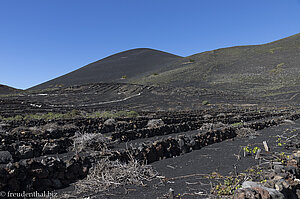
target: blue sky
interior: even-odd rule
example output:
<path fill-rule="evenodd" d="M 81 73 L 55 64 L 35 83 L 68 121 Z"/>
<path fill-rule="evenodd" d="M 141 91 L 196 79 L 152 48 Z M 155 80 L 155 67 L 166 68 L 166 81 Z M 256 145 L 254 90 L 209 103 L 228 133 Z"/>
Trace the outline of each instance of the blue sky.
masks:
<path fill-rule="evenodd" d="M 25 89 L 72 71 L 89 63 L 121 51 L 141 47 L 145 47 L 157 49 L 183 56 L 186 56 L 209 50 L 238 45 L 260 44 L 283 38 L 300 32 L 300 0 L 186 0 L 0 0 L 0 84 L 4 84 L 19 88 Z"/>

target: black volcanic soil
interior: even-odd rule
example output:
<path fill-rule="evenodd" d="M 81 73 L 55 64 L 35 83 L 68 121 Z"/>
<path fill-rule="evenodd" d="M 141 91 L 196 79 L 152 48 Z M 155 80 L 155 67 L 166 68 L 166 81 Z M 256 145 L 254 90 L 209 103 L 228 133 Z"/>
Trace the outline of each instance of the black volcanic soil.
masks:
<path fill-rule="evenodd" d="M 217 180 L 203 178 L 214 171 L 224 175 L 234 172 L 240 172 L 258 163 L 250 156 L 237 159 L 242 147 L 248 145 L 262 147 L 262 141 L 267 141 L 274 152 L 290 151 L 299 148 L 299 119 L 295 124 L 291 121 L 299 118 L 299 60 L 300 34 L 289 38 L 263 45 L 226 48 L 194 55 L 186 58 L 182 58 L 171 54 L 149 49 L 137 49 L 124 52 L 111 56 L 23 92 L 0 95 L 0 137 L 1 143 L 0 190 L 11 191 L 36 191 L 52 190 L 67 194 L 74 184 L 87 176 L 93 162 L 106 157 L 110 160 L 129 161 L 130 157 L 128 153 L 141 162 L 151 164 L 160 174 L 160 178 L 147 183 L 146 187 L 126 186 L 100 193 L 82 193 L 73 197 L 89 196 L 91 198 L 162 198 L 172 188 L 184 198 L 211 198 L 209 191 Z M 88 114 L 107 111 L 115 112 L 124 111 L 138 111 L 139 117 L 118 117 L 113 120 L 106 118 L 89 118 Z M 76 136 L 88 133 L 104 138 L 87 144 L 82 153 L 74 153 L 74 142 Z M 52 119 L 26 119 L 26 115 L 33 114 L 38 118 L 43 114 L 72 113 L 81 113 L 80 117 Z M 293 136 L 289 144 L 293 147 L 283 147 L 278 145 L 276 135 L 286 135 L 288 131 Z M 261 135 L 238 138 L 237 132 L 242 128 L 255 130 Z M 158 126 L 148 126 L 154 119 L 163 122 Z M 2 94 L 15 90 L 4 86 Z M 103 151 L 103 145 L 108 147 Z"/>
<path fill-rule="evenodd" d="M 238 46 L 227 48 L 218 49 L 197 54 L 186 57 L 173 64 L 172 69 L 161 73 L 155 76 L 145 76 L 144 78 L 138 79 L 135 83 L 150 85 L 154 84 L 163 85 L 174 85 L 178 87 L 187 86 L 198 88 L 203 88 L 221 89 L 224 91 L 235 92 L 241 95 L 261 98 L 270 101 L 286 101 L 286 103 L 293 101 L 299 102 L 299 80 L 298 76 L 299 72 L 300 50 L 300 34 L 299 34 L 273 42 L 261 45 L 245 46 Z"/>
<path fill-rule="evenodd" d="M 232 92 L 226 92 L 221 90 L 209 89 L 200 89 L 188 87 L 183 87 L 179 88 L 173 87 L 145 86 L 136 84 L 118 83 L 98 83 L 96 84 L 89 84 L 78 86 L 72 86 L 64 88 L 50 88 L 42 90 L 27 91 L 11 96 L 4 96 L 0 97 L 0 112 L 2 116 L 16 115 L 30 113 L 65 112 L 75 109 L 87 111 L 91 112 L 96 111 L 127 110 L 142 111 L 163 111 L 186 110 L 195 110 L 204 108 L 208 105 L 202 103 L 205 102 L 214 106 L 229 106 L 236 104 L 249 106 L 257 104 L 265 104 L 264 100 L 253 98 L 249 96 L 245 97 Z M 280 103 L 275 104 L 280 106 Z"/>
<path fill-rule="evenodd" d="M 172 158 L 165 159 L 151 163 L 154 169 L 158 171 L 163 181 L 156 179 L 150 182 L 146 182 L 146 187 L 129 185 L 124 187 L 120 187 L 103 193 L 89 193 L 78 196 L 72 196 L 78 198 L 91 197 L 89 198 L 126 199 L 134 199 L 143 198 L 147 199 L 160 198 L 168 198 L 167 195 L 170 188 L 175 189 L 175 194 L 181 198 L 219 198 L 211 194 L 210 193 L 211 188 L 217 184 L 221 180 L 213 179 L 208 179 L 205 177 L 214 172 L 216 172 L 222 175 L 234 175 L 236 171 L 237 173 L 243 172 L 252 166 L 256 165 L 260 162 L 252 156 L 243 157 L 243 151 L 240 149 L 245 146 L 256 147 L 263 149 L 262 141 L 267 141 L 271 151 L 274 152 L 290 152 L 294 149 L 287 149 L 282 146 L 278 146 L 278 136 L 281 136 L 288 131 L 292 132 L 289 136 L 299 135 L 300 120 L 296 120 L 295 124 L 291 123 L 288 121 L 280 125 L 257 131 L 257 135 L 252 137 L 246 137 L 236 138 L 213 144 L 191 152 Z M 59 191 L 65 193 L 72 192 L 73 188 L 69 186 L 69 188 Z M 241 155 L 241 159 L 237 159 L 237 155 Z"/>
<path fill-rule="evenodd" d="M 144 48 L 139 48 L 118 53 L 87 65 L 79 69 L 67 74 L 49 81 L 33 87 L 32 89 L 41 89 L 51 87 L 63 86 L 78 85 L 90 83 L 107 82 L 128 82 L 129 80 L 138 78 L 147 75 L 153 74 L 159 71 L 162 71 L 169 65 L 173 62 L 181 58 L 181 57 L 168 53 L 156 50 Z"/>
<path fill-rule="evenodd" d="M 261 147 L 261 141 L 266 139 L 272 148 L 273 138 L 268 136 L 274 135 L 274 127 L 268 128 L 273 125 L 282 123 L 284 119 L 291 119 L 300 117 L 294 110 L 286 108 L 282 109 L 272 107 L 266 108 L 249 106 L 251 107 L 236 106 L 232 107 L 206 108 L 201 110 L 170 112 L 163 111 L 157 112 L 140 112 L 141 116 L 137 118 L 117 118 L 112 124 L 106 123 L 106 119 L 102 118 L 61 119 L 57 120 L 31 120 L 1 121 L 0 135 L 2 143 L 0 151 L 8 151 L 12 157 L 0 161 L 12 161 L 14 165 L 3 163 L 0 170 L 7 180 L 1 185 L 4 190 L 27 191 L 42 190 L 54 190 L 62 194 L 67 194 L 72 188 L 72 184 L 85 177 L 90 166 L 89 161 L 101 157 L 108 157 L 124 161 L 128 160 L 127 151 L 127 145 L 138 160 L 151 163 L 158 172 L 163 176 L 163 184 L 158 178 L 151 182 L 146 182 L 147 187 L 125 187 L 128 193 L 124 195 L 124 187 L 111 190 L 107 193 L 91 193 L 96 198 L 151 198 L 162 197 L 171 186 L 177 193 L 183 194 L 187 192 L 191 194 L 191 198 L 198 198 L 193 194 L 200 192 L 208 193 L 210 186 L 200 186 L 192 184 L 200 181 L 205 184 L 210 183 L 202 177 L 214 171 L 224 174 L 232 171 L 232 165 L 236 163 L 239 172 L 256 163 L 253 159 L 248 157 L 238 161 L 233 154 L 238 154 L 241 146 L 255 143 Z M 75 132 L 103 134 L 111 140 L 106 143 L 110 150 L 104 153 L 99 152 L 98 144 L 87 147 L 84 152 L 75 156 L 72 148 Z M 263 136 L 254 139 L 244 138 L 235 138 L 237 128 L 241 128 L 240 124 L 248 128 L 259 129 L 266 128 L 272 130 L 260 131 Z M 163 126 L 149 128 L 147 123 L 153 119 L 160 119 L 164 122 Z M 10 171 L 14 166 L 17 173 L 26 173 L 22 178 Z M 191 144 L 188 148 L 181 144 L 182 140 Z M 179 177 L 192 174 L 202 174 L 190 177 Z M 152 151 L 160 149 L 154 147 L 161 145 L 163 151 Z M 207 129 L 207 124 L 214 124 L 212 129 Z M 55 172 L 64 172 L 63 175 Z M 186 182 L 193 183 L 187 186 Z M 6 183 L 12 181 L 19 183 Z M 173 146 L 169 152 L 169 146 Z M 33 185 L 31 179 L 35 179 Z M 74 198 L 80 198 L 79 194 Z M 23 167 L 18 167 L 19 163 Z M 19 184 L 23 184 L 22 188 Z"/>
<path fill-rule="evenodd" d="M 21 90 L 11 87 L 5 85 L 1 85 L 0 83 L 0 95 L 4 95 L 17 93 L 17 92 L 21 91 Z"/>
<path fill-rule="evenodd" d="M 77 70 L 36 86 L 28 90 L 56 88 L 95 83 L 127 83 L 152 87 L 155 86 L 160 89 L 175 90 L 179 90 L 193 96 L 195 92 L 203 94 L 215 92 L 220 92 L 227 93 L 227 96 L 239 96 L 245 99 L 259 99 L 266 102 L 278 102 L 287 104 L 292 103 L 299 103 L 300 98 L 299 91 L 300 82 L 298 76 L 299 72 L 300 34 L 299 34 L 273 42 L 261 45 L 231 47 L 200 53 L 186 57 L 181 57 L 157 50 L 142 48 L 130 50 L 113 55 L 83 67 Z M 229 100 L 228 103 L 236 103 Z M 171 94 L 166 91 L 166 95 Z"/>

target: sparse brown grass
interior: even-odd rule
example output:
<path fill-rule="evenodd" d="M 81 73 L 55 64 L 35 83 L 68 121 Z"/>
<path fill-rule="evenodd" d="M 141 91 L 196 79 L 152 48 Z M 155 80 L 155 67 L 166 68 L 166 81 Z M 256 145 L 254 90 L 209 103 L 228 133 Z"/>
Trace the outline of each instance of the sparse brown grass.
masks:
<path fill-rule="evenodd" d="M 83 134 L 77 133 L 74 139 L 73 146 L 73 152 L 74 150 L 77 154 L 78 153 L 85 150 L 87 148 L 91 147 L 94 149 L 102 151 L 107 149 L 106 143 L 108 142 L 108 138 L 106 137 L 102 134 L 98 133 L 99 134 L 93 133 L 85 133 Z"/>

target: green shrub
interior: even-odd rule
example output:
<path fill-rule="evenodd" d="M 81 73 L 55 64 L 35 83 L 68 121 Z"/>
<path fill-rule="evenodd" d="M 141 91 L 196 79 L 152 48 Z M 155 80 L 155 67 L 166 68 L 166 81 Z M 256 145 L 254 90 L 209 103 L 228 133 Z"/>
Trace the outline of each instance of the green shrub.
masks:
<path fill-rule="evenodd" d="M 134 111 L 121 111 L 117 112 L 95 112 L 87 115 L 89 116 L 86 117 L 91 118 L 111 118 L 126 117 L 133 118 L 138 116 L 138 113 Z"/>
<path fill-rule="evenodd" d="M 28 114 L 24 116 L 20 115 L 18 115 L 11 117 L 6 117 L 0 116 L 0 120 L 12 121 L 15 120 L 52 120 L 63 119 L 82 118 L 109 118 L 126 117 L 133 118 L 138 116 L 138 113 L 134 111 L 129 111 L 109 112 L 105 112 L 107 111 L 101 112 L 95 112 L 84 115 L 78 110 L 72 110 L 72 111 L 65 113 L 59 113 L 49 112 L 45 114 L 37 113 L 39 114 Z"/>
<path fill-rule="evenodd" d="M 21 115 L 17 115 L 13 118 L 16 120 L 23 120 L 23 117 Z"/>
<path fill-rule="evenodd" d="M 138 113 L 134 111 L 130 111 L 128 112 L 127 113 L 127 117 L 134 118 L 138 116 Z"/>
<path fill-rule="evenodd" d="M 206 100 L 204 100 L 203 102 L 202 100 L 202 105 L 206 105 L 210 103 Z"/>
<path fill-rule="evenodd" d="M 243 123 L 241 122 L 236 122 L 238 123 L 233 123 L 232 125 L 233 127 L 237 127 L 241 125 L 243 125 Z"/>

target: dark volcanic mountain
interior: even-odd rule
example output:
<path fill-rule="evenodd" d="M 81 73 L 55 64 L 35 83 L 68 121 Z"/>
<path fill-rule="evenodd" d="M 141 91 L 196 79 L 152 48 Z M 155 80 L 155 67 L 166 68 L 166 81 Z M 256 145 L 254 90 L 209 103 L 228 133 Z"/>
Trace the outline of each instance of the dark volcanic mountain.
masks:
<path fill-rule="evenodd" d="M 290 37 L 266 44 L 262 45 L 244 46 L 240 46 L 221 49 L 200 53 L 184 58 L 173 64 L 173 69 L 166 71 L 154 76 L 147 76 L 135 82 L 141 84 L 151 85 L 155 84 L 160 85 L 172 85 L 178 87 L 186 86 L 209 89 L 216 89 L 226 91 L 230 91 L 248 96 L 263 97 L 274 99 L 276 98 L 300 100 L 300 96 L 298 94 L 300 90 L 300 33 Z"/>
<path fill-rule="evenodd" d="M 156 71 L 163 71 L 167 66 L 169 64 L 181 58 L 181 57 L 168 53 L 156 50 L 144 48 L 140 48 L 118 53 L 105 58 L 95 62 L 87 65 L 79 69 L 49 81 L 33 87 L 33 89 L 41 89 L 50 87 L 65 86 L 80 85 L 89 83 L 108 82 L 127 82 L 130 80 L 134 79 L 150 74 L 156 73 Z"/>
<path fill-rule="evenodd" d="M 15 88 L 0 84 L 0 95 L 4 95 L 17 93 L 18 92 L 22 90 L 20 90 Z"/>
<path fill-rule="evenodd" d="M 130 50 L 113 55 L 96 62 L 90 64 L 70 73 L 44 83 L 34 87 L 34 89 L 52 88 L 55 87 L 81 85 L 91 83 L 130 83 L 142 85 L 163 87 L 165 89 L 169 90 L 169 93 L 153 93 L 160 96 L 165 95 L 169 97 L 175 92 L 180 96 L 205 96 L 202 94 L 213 95 L 219 98 L 220 94 L 229 96 L 228 100 L 235 96 L 239 96 L 248 99 L 259 99 L 264 101 L 283 102 L 292 101 L 298 103 L 300 100 L 299 90 L 300 92 L 300 34 L 295 35 L 273 42 L 261 45 L 243 46 L 239 46 L 214 50 L 197 54 L 184 58 L 164 52 L 156 50 L 143 48 Z M 228 104 L 234 101 L 227 100 Z M 171 97 L 171 101 L 176 99 Z M 241 101 L 240 98 L 236 101 Z"/>

